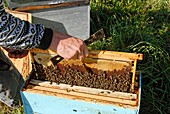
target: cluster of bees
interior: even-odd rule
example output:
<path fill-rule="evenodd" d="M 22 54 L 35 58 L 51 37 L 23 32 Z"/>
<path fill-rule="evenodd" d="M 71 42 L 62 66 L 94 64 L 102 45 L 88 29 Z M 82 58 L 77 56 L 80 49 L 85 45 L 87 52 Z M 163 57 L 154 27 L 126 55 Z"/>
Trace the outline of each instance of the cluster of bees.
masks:
<path fill-rule="evenodd" d="M 77 70 L 73 70 L 73 69 L 69 67 L 64 69 L 64 70 L 63 74 L 58 67 L 57 69 L 57 65 L 55 68 L 52 66 L 48 67 L 44 67 L 40 64 L 33 64 L 33 73 L 32 78 L 35 79 L 40 80 L 49 81 L 52 83 L 54 82 L 58 84 L 62 83 L 63 84 L 68 84 L 72 86 L 76 85 L 77 86 L 81 86 L 93 88 L 108 90 L 115 91 L 126 92 L 130 92 L 132 74 L 130 72 L 131 69 L 129 67 L 125 67 L 121 70 L 117 71 L 116 70 L 112 71 L 107 71 L 109 72 L 99 70 L 97 75 L 91 72 L 87 72 L 83 73 Z"/>

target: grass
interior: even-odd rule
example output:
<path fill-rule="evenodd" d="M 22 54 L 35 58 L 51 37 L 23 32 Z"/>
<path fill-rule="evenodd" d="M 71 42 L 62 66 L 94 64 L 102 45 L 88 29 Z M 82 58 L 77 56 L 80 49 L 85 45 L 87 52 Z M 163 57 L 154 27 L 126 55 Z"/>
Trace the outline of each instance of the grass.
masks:
<path fill-rule="evenodd" d="M 0 114 L 24 114 L 24 111 L 22 105 L 19 105 L 19 107 L 14 109 L 9 107 L 2 103 L 0 103 Z"/>
<path fill-rule="evenodd" d="M 138 63 L 138 70 L 142 70 L 142 96 L 140 112 L 142 114 L 166 114 L 170 113 L 170 62 L 169 58 L 170 50 L 170 7 L 169 9 L 170 4 L 169 0 L 163 0 L 165 1 L 157 0 L 103 0 L 95 1 L 97 0 L 92 0 L 91 5 L 91 34 L 101 28 L 105 30 L 107 37 L 102 40 L 94 42 L 89 45 L 90 49 L 104 50 L 108 50 L 121 51 L 143 53 L 144 55 L 144 59 Z"/>
<path fill-rule="evenodd" d="M 91 18 L 90 22 L 91 26 L 91 34 L 102 28 L 105 30 L 106 37 L 101 40 L 93 42 L 93 43 L 88 45 L 90 49 L 104 50 L 123 51 L 135 53 L 135 52 L 144 54 L 144 59 L 138 62 L 137 68 L 142 71 L 142 94 L 141 103 L 140 114 L 166 114 L 170 113 L 170 57 L 169 59 L 170 49 L 170 0 L 91 0 L 91 11 L 90 9 Z M 23 113 L 23 107 L 13 110 L 10 109 L 5 106 L 4 108 L 4 112 L 8 112 L 18 114 Z"/>

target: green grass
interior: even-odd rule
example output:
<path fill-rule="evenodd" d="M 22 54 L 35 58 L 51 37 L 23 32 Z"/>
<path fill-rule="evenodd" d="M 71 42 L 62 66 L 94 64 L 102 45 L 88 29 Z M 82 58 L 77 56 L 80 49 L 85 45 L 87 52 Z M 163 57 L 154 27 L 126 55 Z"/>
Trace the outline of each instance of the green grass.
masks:
<path fill-rule="evenodd" d="M 91 44 L 89 44 L 90 49 L 103 50 L 108 50 L 121 51 L 143 53 L 144 55 L 144 59 L 138 63 L 137 69 L 142 71 L 142 93 L 140 113 L 143 114 L 165 114 L 170 113 L 170 57 L 169 59 L 170 49 L 170 4 L 169 0 L 108 0 L 100 0 L 97 2 L 96 0 L 92 0 L 91 5 L 91 33 L 93 33 L 102 27 L 105 31 L 107 37 L 102 40 L 94 42 Z"/>
<path fill-rule="evenodd" d="M 134 53 L 135 52 L 144 54 L 144 59 L 138 62 L 137 68 L 142 71 L 142 96 L 141 101 L 140 114 L 166 114 L 170 113 L 170 57 L 169 59 L 170 49 L 170 4 L 169 0 L 97 0 L 91 0 L 91 8 L 90 12 L 91 16 L 91 34 L 102 28 L 105 30 L 106 37 L 99 41 L 96 41 L 88 45 L 90 49 L 105 50 L 123 51 L 130 52 Z M 4 109 L 7 112 L 18 114 L 23 113 L 23 107 L 13 110 L 10 109 L 5 106 Z"/>

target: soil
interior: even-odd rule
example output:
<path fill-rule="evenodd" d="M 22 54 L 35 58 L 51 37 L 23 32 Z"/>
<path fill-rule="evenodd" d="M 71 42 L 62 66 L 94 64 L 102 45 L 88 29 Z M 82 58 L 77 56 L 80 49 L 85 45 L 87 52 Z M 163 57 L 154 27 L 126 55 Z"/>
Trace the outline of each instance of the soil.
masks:
<path fill-rule="evenodd" d="M 56 64 L 55 68 L 52 66 L 48 67 L 44 67 L 40 64 L 35 63 L 31 66 L 33 66 L 32 79 L 34 79 L 46 81 L 50 81 L 52 83 L 54 82 L 60 84 L 60 83 L 67 84 L 71 85 L 72 87 L 74 85 L 100 89 L 115 91 L 126 92 L 130 92 L 131 82 L 132 73 L 130 73 L 131 68 L 125 67 L 121 70 L 117 71 L 116 70 L 112 71 L 103 71 L 99 70 L 97 75 L 92 72 L 92 69 L 90 71 L 88 68 L 88 72 L 82 72 L 79 70 L 74 69 L 68 66 L 64 68 L 62 68 L 62 72 L 60 69 L 58 64 L 58 67 Z M 97 70 L 98 69 L 93 69 L 93 70 Z"/>

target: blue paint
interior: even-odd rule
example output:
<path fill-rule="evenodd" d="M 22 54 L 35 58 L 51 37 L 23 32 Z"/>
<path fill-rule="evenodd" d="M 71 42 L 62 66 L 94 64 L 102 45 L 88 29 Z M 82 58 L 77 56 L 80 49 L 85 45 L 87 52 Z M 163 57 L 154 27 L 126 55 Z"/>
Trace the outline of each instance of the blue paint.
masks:
<path fill-rule="evenodd" d="M 33 114 L 33 110 L 29 102 L 25 96 L 23 92 L 20 92 L 20 93 L 22 97 L 21 96 L 22 100 L 22 101 L 24 105 L 24 110 L 25 114 Z"/>
<path fill-rule="evenodd" d="M 138 98 L 139 99 L 138 102 L 138 107 L 137 114 L 139 114 L 140 106 L 141 98 L 141 94 L 142 82 L 142 73 L 140 71 L 139 82 L 139 91 L 140 95 L 139 93 Z"/>
<path fill-rule="evenodd" d="M 24 106 L 25 114 L 138 114 L 139 112 L 140 101 L 139 101 L 137 110 L 130 109 L 128 108 L 124 108 L 116 106 L 111 105 L 97 104 L 83 101 L 66 99 L 67 98 L 60 98 L 55 96 L 51 96 L 42 94 L 36 94 L 28 92 L 21 91 L 21 94 Z M 141 86 L 141 75 L 140 77 L 140 84 Z M 139 94 L 139 100 L 141 96 Z M 141 91 L 141 87 L 140 86 L 140 91 Z"/>
<path fill-rule="evenodd" d="M 29 114 L 31 114 L 32 110 L 34 113 L 43 114 L 136 114 L 137 111 L 129 109 L 127 109 L 115 106 L 110 105 L 106 105 L 90 103 L 76 100 L 72 100 L 63 98 L 59 98 L 54 96 L 50 96 L 38 94 L 29 93 L 27 92 L 23 92 L 23 94 L 27 100 L 29 102 L 25 102 L 24 108 L 26 112 L 24 113 Z"/>

